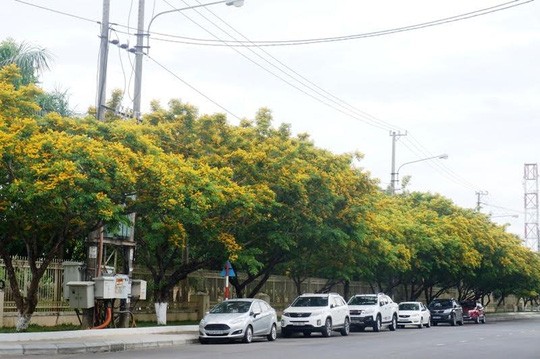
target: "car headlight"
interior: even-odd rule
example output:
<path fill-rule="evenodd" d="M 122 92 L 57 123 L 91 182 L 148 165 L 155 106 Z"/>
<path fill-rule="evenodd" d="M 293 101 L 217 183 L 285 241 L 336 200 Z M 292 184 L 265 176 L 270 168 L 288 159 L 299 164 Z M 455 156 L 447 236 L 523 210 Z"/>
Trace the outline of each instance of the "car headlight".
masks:
<path fill-rule="evenodd" d="M 448 314 L 452 312 L 452 308 L 448 309 L 445 309 L 443 313 L 446 314 Z"/>
<path fill-rule="evenodd" d="M 365 310 L 362 312 L 365 314 L 373 314 L 374 310 L 373 308 L 370 308 Z"/>
<path fill-rule="evenodd" d="M 321 310 L 318 311 L 315 311 L 311 312 L 310 316 L 314 317 L 315 316 L 319 316 L 323 314 L 325 312 Z"/>
<path fill-rule="evenodd" d="M 285 317 L 290 317 L 290 314 L 288 312 L 285 312 L 281 315 Z"/>
<path fill-rule="evenodd" d="M 202 327 L 204 327 L 205 323 L 206 323 L 204 318 L 199 322 L 199 326 Z"/>

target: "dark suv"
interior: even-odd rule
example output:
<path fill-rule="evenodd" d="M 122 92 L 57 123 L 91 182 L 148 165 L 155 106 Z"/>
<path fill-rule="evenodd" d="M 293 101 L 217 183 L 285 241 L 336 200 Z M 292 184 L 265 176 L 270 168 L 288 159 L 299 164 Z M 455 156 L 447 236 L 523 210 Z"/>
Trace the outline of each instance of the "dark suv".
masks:
<path fill-rule="evenodd" d="M 430 310 L 432 323 L 434 326 L 440 323 L 448 323 L 453 326 L 457 325 L 463 325 L 463 311 L 461 305 L 453 299 L 435 299 L 429 304 L 428 309 Z"/>

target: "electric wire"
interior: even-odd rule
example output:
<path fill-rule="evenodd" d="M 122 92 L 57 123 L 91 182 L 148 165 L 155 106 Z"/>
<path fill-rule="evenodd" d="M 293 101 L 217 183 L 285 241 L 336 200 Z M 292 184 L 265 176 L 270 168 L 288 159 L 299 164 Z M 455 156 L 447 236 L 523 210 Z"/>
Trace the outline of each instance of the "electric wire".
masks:
<path fill-rule="evenodd" d="M 339 106 L 343 106 L 354 112 L 356 111 L 360 111 L 353 106 L 335 96 L 312 82 L 279 60 L 263 49 L 260 49 L 263 53 L 291 72 L 310 85 L 323 92 L 330 97 L 336 99 L 337 101 L 331 100 Z M 478 188 L 478 187 L 461 178 L 449 169 L 447 167 L 441 166 L 435 160 L 434 165 L 430 163 L 433 168 L 447 178 L 460 185 L 473 189 Z M 259 54 L 255 54 L 259 57 L 279 70 L 316 93 L 320 96 L 322 96 L 320 92 L 315 90 L 304 82 L 300 81 L 260 56 Z M 208 8 L 204 9 L 213 15 L 235 32 L 249 41 L 249 39 L 234 28 Z M 411 152 L 416 153 L 421 153 L 420 157 L 429 154 L 430 158 L 432 155 L 424 148 L 420 148 L 420 143 L 416 144 L 412 143 L 416 149 Z M 231 37 L 234 37 L 203 15 L 201 16 L 208 21 Z M 362 111 L 361 111 L 363 115 L 365 115 L 376 118 Z M 187 5 L 186 1 L 182 0 L 183 3 Z M 392 128 L 390 124 L 389 128 L 383 128 L 388 129 Z M 196 0 L 196 2 L 200 4 L 200 1 Z M 191 22 L 196 22 L 190 18 Z M 163 1 L 170 5 L 166 0 Z M 185 15 L 185 17 L 190 17 Z"/>
<path fill-rule="evenodd" d="M 260 57 L 268 63 L 285 74 L 299 82 L 306 87 L 317 93 L 319 95 L 329 99 L 332 103 L 345 108 L 370 122 L 382 125 L 383 129 L 389 130 L 398 128 L 368 113 L 357 108 L 340 98 L 327 91 L 290 67 L 280 60 L 275 57 L 263 48 L 258 48 L 262 53 L 276 62 L 279 66 L 277 66 L 262 57 L 258 55 Z M 228 27 L 247 41 L 251 42 L 246 36 L 233 27 L 227 22 L 216 14 L 209 8 L 203 8 L 210 13 Z M 285 68 L 290 73 L 288 73 L 281 68 Z M 200 0 L 196 0 L 197 3 L 201 4 Z"/>
<path fill-rule="evenodd" d="M 157 61 L 157 60 L 150 56 L 151 55 L 146 54 L 146 57 L 158 66 L 175 78 L 209 101 L 223 110 L 227 113 L 239 120 L 241 120 L 241 118 L 216 101 L 211 98 L 179 76 L 171 70 Z"/>
<path fill-rule="evenodd" d="M 421 29 L 465 20 L 506 10 L 533 2 L 534 0 L 512 0 L 512 1 L 473 11 L 453 16 L 430 21 L 406 26 L 358 34 L 333 37 L 327 37 L 297 40 L 252 40 L 248 41 L 228 40 L 223 41 L 208 39 L 195 38 L 169 34 L 159 33 L 154 34 L 182 40 L 174 40 L 165 38 L 153 37 L 154 40 L 168 42 L 207 46 L 263 47 L 272 46 L 290 46 L 305 45 L 354 40 L 358 39 L 382 36 Z"/>
<path fill-rule="evenodd" d="M 20 0 L 14 0 L 14 1 L 27 5 L 51 12 L 52 12 L 70 17 L 89 22 L 100 24 L 102 22 L 91 19 L 76 15 L 53 9 L 48 7 L 42 6 L 32 3 Z"/>
<path fill-rule="evenodd" d="M 275 46 L 282 46 L 288 43 L 295 45 L 337 41 L 343 41 L 385 35 L 439 25 L 450 22 L 460 21 L 474 17 L 480 16 L 526 4 L 535 1 L 531 0 L 521 2 L 518 0 L 505 3 L 468 13 L 423 23 L 397 28 L 367 33 L 330 38 L 324 38 L 300 40 L 270 41 L 253 41 L 223 40 L 221 39 L 215 40 L 187 38 L 179 36 L 155 33 L 159 35 L 187 39 L 195 41 L 201 41 L 201 43 L 192 43 L 198 45 L 203 45 L 204 42 L 215 42 L 220 46 L 235 47 L 233 46 L 250 47 Z M 331 102 L 341 102 L 340 106 L 349 107 L 348 110 L 353 111 L 357 111 L 365 117 L 375 121 L 381 121 L 385 126 L 372 124 L 364 120 L 362 121 L 380 129 L 389 129 L 388 124 L 367 113 L 357 109 L 313 83 L 286 65 L 269 54 L 264 52 L 272 57 L 277 63 L 286 68 L 294 74 L 326 94 L 330 97 L 335 98 Z M 147 57 L 174 77 L 234 117 L 238 119 L 240 118 L 234 114 L 223 106 L 213 100 L 154 59 L 147 55 Z M 443 172 L 445 172 L 452 178 L 455 183 L 474 189 L 479 188 L 465 180 L 444 165 L 440 165 L 438 161 L 434 161 L 437 167 L 441 167 Z M 100 24 L 100 22 L 90 19 L 30 3 L 22 0 L 16 0 L 14 1 L 85 21 Z M 429 151 L 421 148 L 421 144 L 418 141 L 412 142 L 408 149 L 417 154 L 430 155 Z M 357 117 L 316 98 L 312 94 L 305 94 L 328 106 L 350 117 Z M 178 41 L 160 39 L 154 37 L 153 39 L 159 41 L 180 42 Z M 290 85 L 304 93 L 306 92 L 294 85 Z M 127 34 L 132 35 L 129 24 Z M 120 27 L 126 27 L 122 25 L 116 25 Z M 119 29 L 115 31 L 122 33 Z M 261 67 L 260 63 L 255 65 Z M 296 79 L 294 81 L 302 82 Z M 292 77 L 289 73 L 287 76 Z M 393 125 L 391 128 L 396 129 Z M 254 62 L 250 58 L 249 61 Z M 303 82 L 303 86 L 307 87 Z M 411 146 L 415 148 L 411 150 Z M 217 17 L 225 23 L 222 19 Z M 246 57 L 243 53 L 242 56 Z"/>
<path fill-rule="evenodd" d="M 251 52 L 251 53 L 286 75 L 294 81 L 298 82 L 301 85 L 299 86 L 289 80 L 284 78 L 272 70 L 243 53 L 236 48 L 230 48 L 235 52 L 264 71 L 293 88 L 316 101 L 341 113 L 347 116 L 361 120 L 358 116 L 351 114 L 349 110 L 344 110 L 332 104 L 333 100 L 326 96 L 319 94 L 315 95 L 307 91 L 317 92 L 307 86 L 300 81 L 291 76 L 275 65 L 270 62 L 252 49 L 246 49 Z M 180 14 L 212 36 L 219 39 L 219 36 L 218 36 L 181 11 Z M 388 129 L 388 127 L 377 123 L 370 119 L 366 119 L 365 122 L 375 127 L 386 130 Z M 225 30 L 214 23 L 195 9 L 196 12 L 223 32 L 232 38 L 233 36 L 225 31 Z M 174 9 L 176 8 L 167 1 L 163 1 Z M 300 86 L 306 87 L 309 90 L 306 90 Z"/>
<path fill-rule="evenodd" d="M 246 50 L 290 79 L 286 79 L 272 70 L 245 54 L 236 48 L 230 48 L 234 51 L 247 60 L 279 80 L 307 96 L 322 104 L 335 110 L 347 116 L 360 121 L 377 128 L 387 131 L 395 127 L 375 118 L 374 116 L 363 115 L 359 115 L 357 109 L 353 110 L 344 106 L 334 99 L 318 90 L 301 79 L 295 77 L 267 59 L 249 47 Z M 231 38 L 234 38 L 234 36 L 195 9 L 195 11 L 207 21 Z M 179 12 L 190 21 L 217 39 L 221 39 L 212 32 L 184 13 Z M 163 1 L 173 8 L 176 8 L 166 0 Z M 186 1 L 182 1 L 187 5 Z"/>

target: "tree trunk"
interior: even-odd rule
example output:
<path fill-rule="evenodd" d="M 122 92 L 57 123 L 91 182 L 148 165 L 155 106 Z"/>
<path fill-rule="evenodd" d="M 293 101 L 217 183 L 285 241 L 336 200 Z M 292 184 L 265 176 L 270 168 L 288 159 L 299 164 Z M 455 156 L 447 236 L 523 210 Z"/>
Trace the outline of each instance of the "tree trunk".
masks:
<path fill-rule="evenodd" d="M 19 312 L 16 324 L 16 331 L 19 332 L 26 332 L 28 329 L 32 315 L 33 314 L 23 313 Z"/>
<path fill-rule="evenodd" d="M 155 307 L 157 323 L 159 325 L 166 325 L 167 323 L 167 313 L 168 303 L 166 302 L 155 302 Z"/>

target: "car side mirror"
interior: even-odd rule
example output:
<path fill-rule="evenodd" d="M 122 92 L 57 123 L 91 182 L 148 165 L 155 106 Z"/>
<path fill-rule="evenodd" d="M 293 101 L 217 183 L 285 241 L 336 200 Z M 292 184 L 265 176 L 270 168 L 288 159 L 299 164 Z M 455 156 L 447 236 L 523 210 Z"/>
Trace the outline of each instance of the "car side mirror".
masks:
<path fill-rule="evenodd" d="M 255 318 L 261 314 L 261 312 L 251 312 L 250 314 Z"/>
<path fill-rule="evenodd" d="M 331 304 L 330 307 L 330 308 L 334 308 L 335 306 L 335 304 Z"/>

